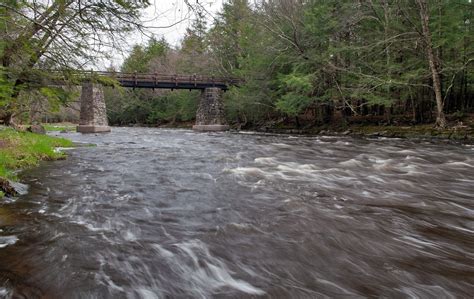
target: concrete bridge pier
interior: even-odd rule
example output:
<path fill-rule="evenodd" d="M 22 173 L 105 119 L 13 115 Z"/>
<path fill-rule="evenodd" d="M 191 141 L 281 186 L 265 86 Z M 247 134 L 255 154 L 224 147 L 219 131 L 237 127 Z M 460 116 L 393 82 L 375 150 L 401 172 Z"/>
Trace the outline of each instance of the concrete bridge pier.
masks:
<path fill-rule="evenodd" d="M 222 99 L 222 89 L 217 87 L 209 87 L 211 88 L 206 88 L 202 91 L 201 96 L 200 103 L 197 111 L 196 118 L 196 122 L 194 126 L 193 125 L 193 130 L 200 131 L 225 131 L 229 129 L 229 126 L 226 124 L 224 112 L 224 107 Z"/>
<path fill-rule="evenodd" d="M 85 133 L 89 133 L 110 132 L 111 130 L 108 124 L 105 101 L 102 85 L 89 82 L 84 82 L 82 86 L 81 98 L 80 121 L 79 126 L 77 126 L 77 132 Z"/>

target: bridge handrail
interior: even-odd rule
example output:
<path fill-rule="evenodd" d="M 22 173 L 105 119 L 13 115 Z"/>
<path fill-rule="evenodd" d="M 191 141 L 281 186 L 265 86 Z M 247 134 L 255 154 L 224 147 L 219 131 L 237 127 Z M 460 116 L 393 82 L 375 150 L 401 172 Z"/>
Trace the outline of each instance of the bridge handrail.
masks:
<path fill-rule="evenodd" d="M 173 75 L 161 73 L 139 73 L 121 72 L 99 71 L 94 71 L 93 74 L 105 76 L 120 80 L 126 80 L 145 81 L 154 82 L 158 81 L 171 82 L 188 82 L 205 83 L 212 82 L 216 84 L 237 84 L 242 82 L 243 80 L 233 77 L 218 77 L 202 75 L 194 74 L 188 74 L 184 75 L 178 74 Z M 91 73 L 85 71 L 83 73 Z"/>
<path fill-rule="evenodd" d="M 151 83 L 155 84 L 162 83 L 171 83 L 177 86 L 181 84 L 191 84 L 195 86 L 200 85 L 212 85 L 220 86 L 239 85 L 243 83 L 243 79 L 232 77 L 219 77 L 194 74 L 181 74 L 149 73 L 127 72 L 101 71 L 94 71 L 75 71 L 69 75 L 75 77 L 79 77 L 79 79 L 87 79 L 88 77 L 99 76 L 109 77 L 123 83 L 133 82 L 132 85 L 135 86 L 139 83 Z M 50 73 L 56 73 L 60 74 L 61 70 L 51 70 Z"/>

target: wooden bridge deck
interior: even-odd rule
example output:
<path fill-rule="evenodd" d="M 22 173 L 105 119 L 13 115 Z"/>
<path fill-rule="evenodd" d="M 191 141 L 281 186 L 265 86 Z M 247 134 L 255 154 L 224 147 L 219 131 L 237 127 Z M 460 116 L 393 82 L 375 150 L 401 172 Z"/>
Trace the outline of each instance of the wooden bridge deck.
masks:
<path fill-rule="evenodd" d="M 156 73 L 152 74 L 115 72 L 92 72 L 97 75 L 106 76 L 115 79 L 124 87 L 134 88 L 167 89 L 198 89 L 202 90 L 211 87 L 216 87 L 226 91 L 231 85 L 239 85 L 241 80 L 234 78 L 219 77 L 198 75 L 178 75 L 160 74 Z"/>

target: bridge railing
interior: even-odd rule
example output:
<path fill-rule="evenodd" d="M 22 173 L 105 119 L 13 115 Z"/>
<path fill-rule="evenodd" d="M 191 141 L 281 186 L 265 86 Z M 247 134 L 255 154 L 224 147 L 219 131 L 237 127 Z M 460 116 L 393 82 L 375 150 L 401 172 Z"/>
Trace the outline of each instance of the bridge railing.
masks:
<path fill-rule="evenodd" d="M 151 82 L 152 83 L 164 82 L 173 83 L 186 83 L 205 84 L 212 83 L 216 84 L 233 85 L 238 85 L 243 82 L 241 79 L 229 77 L 219 77 L 200 75 L 195 74 L 187 75 L 170 74 L 154 73 L 137 73 L 115 72 L 96 71 L 92 73 L 97 75 L 110 77 L 119 81 Z"/>
<path fill-rule="evenodd" d="M 188 88 L 192 88 L 193 84 L 197 88 L 201 89 L 205 86 L 214 86 L 226 89 L 230 86 L 238 86 L 244 83 L 244 80 L 233 77 L 221 77 L 192 74 L 185 74 L 187 75 L 177 74 L 149 73 L 97 71 L 74 71 L 65 75 L 61 70 L 52 70 L 48 72 L 51 76 L 47 78 L 48 82 L 60 84 L 70 80 L 79 82 L 84 80 L 93 79 L 100 81 L 101 77 L 113 79 L 128 87 L 143 87 L 144 85 L 148 88 L 160 88 L 163 84 L 171 88 L 170 85 L 174 85 L 178 88 L 182 88 L 184 84 Z"/>

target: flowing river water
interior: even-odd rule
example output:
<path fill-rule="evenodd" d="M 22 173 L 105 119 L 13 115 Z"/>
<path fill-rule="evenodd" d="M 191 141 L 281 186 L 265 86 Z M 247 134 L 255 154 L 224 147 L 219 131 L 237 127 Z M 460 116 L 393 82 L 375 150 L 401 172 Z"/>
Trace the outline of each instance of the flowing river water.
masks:
<path fill-rule="evenodd" d="M 429 298 L 472 298 L 474 289 L 474 146 L 387 139 L 357 139 L 349 137 L 305 137 L 226 133 L 195 133 L 191 131 L 138 128 L 114 128 L 112 133 L 100 135 L 57 134 L 77 142 L 94 143 L 97 147 L 81 147 L 69 151 L 67 160 L 47 162 L 22 174 L 23 181 L 30 186 L 27 194 L 0 204 L 0 297 L 31 298 L 358 298 L 366 297 Z"/>

